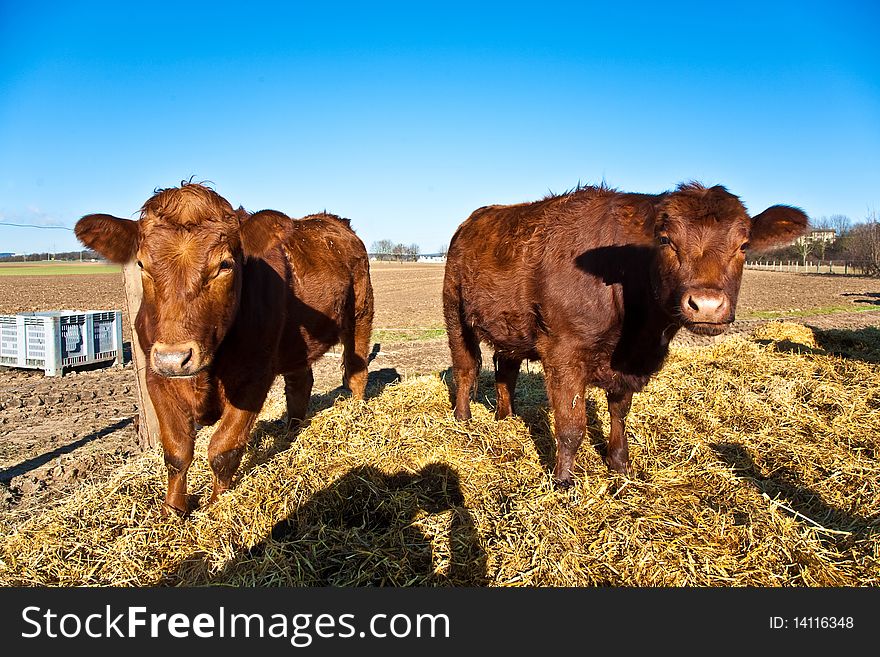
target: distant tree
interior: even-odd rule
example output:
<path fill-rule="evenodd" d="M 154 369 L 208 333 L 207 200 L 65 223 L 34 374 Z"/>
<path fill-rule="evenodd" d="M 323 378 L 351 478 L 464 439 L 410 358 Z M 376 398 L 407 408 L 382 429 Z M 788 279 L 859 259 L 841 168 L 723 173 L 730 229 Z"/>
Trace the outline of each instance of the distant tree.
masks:
<path fill-rule="evenodd" d="M 44 259 L 49 259 L 59 261 L 73 261 L 101 259 L 94 251 L 88 250 L 76 251 L 48 253 L 47 252 L 24 254 L 0 256 L 0 262 L 31 261 L 36 261 Z"/>
<path fill-rule="evenodd" d="M 376 255 L 379 260 L 389 259 L 393 251 L 394 245 L 392 241 L 388 239 L 382 239 L 384 240 L 374 241 L 371 247 L 371 253 Z"/>
<path fill-rule="evenodd" d="M 846 215 L 836 214 L 828 218 L 828 226 L 834 229 L 837 235 L 838 239 L 844 238 L 850 231 L 852 227 L 852 222 Z"/>
<path fill-rule="evenodd" d="M 448 244 L 444 244 L 439 248 L 438 252 L 442 257 L 446 257 L 448 252 Z"/>
<path fill-rule="evenodd" d="M 814 251 L 817 255 L 820 261 L 824 260 L 828 247 L 832 244 L 834 240 L 819 239 L 814 237 L 812 238 Z M 813 230 L 828 231 L 833 230 L 828 217 L 824 216 L 812 222 L 811 222 Z"/>
<path fill-rule="evenodd" d="M 857 261 L 864 273 L 873 276 L 880 276 L 880 224 L 876 212 L 872 212 L 867 218 L 865 222 L 854 226 L 849 233 L 849 240 L 848 251 L 852 258 Z"/>
<path fill-rule="evenodd" d="M 804 266 L 806 266 L 808 256 L 812 254 L 815 248 L 816 243 L 805 235 L 800 238 L 794 243 L 793 248 L 795 252 L 802 261 Z"/>
<path fill-rule="evenodd" d="M 848 247 L 852 227 L 852 223 L 848 216 L 838 214 L 830 216 L 827 221 L 827 225 L 835 231 L 836 236 L 834 242 L 830 245 L 829 252 L 829 257 L 836 259 L 843 258 L 849 258 Z"/>
<path fill-rule="evenodd" d="M 370 253 L 374 255 L 380 260 L 417 261 L 420 251 L 420 247 L 415 243 L 408 245 L 401 243 L 394 243 L 389 239 L 372 242 Z"/>

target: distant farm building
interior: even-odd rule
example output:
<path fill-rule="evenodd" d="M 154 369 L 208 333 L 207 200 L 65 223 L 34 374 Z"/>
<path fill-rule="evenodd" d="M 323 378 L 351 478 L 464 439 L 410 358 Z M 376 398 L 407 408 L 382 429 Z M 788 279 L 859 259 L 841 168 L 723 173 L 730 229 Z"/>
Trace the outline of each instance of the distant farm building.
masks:
<path fill-rule="evenodd" d="M 815 243 L 822 242 L 828 244 L 833 243 L 837 237 L 835 229 L 815 229 L 800 237 L 795 242 L 795 244 L 800 246 L 806 243 Z"/>

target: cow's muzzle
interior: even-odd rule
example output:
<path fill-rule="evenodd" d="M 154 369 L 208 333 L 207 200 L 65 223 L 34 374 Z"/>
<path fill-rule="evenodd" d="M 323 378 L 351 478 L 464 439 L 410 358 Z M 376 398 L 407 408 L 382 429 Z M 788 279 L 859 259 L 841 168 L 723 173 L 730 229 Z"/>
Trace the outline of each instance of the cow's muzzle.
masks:
<path fill-rule="evenodd" d="M 186 342 L 177 344 L 155 343 L 152 347 L 150 354 L 152 369 L 160 375 L 168 377 L 186 377 L 193 376 L 204 368 L 201 351 L 195 342 Z"/>
<path fill-rule="evenodd" d="M 687 325 L 694 324 L 705 324 L 714 325 L 729 324 L 732 319 L 731 305 L 727 294 L 723 290 L 706 288 L 692 288 L 683 293 L 679 303 L 680 312 Z"/>
<path fill-rule="evenodd" d="M 708 336 L 716 336 L 726 331 L 730 327 L 731 322 L 712 323 L 696 322 L 685 322 L 684 327 L 689 331 L 697 335 Z"/>
<path fill-rule="evenodd" d="M 734 318 L 733 307 L 728 296 L 723 290 L 708 288 L 691 288 L 684 292 L 679 301 L 679 311 L 684 328 L 695 334 L 705 336 L 717 336 L 728 329 Z"/>

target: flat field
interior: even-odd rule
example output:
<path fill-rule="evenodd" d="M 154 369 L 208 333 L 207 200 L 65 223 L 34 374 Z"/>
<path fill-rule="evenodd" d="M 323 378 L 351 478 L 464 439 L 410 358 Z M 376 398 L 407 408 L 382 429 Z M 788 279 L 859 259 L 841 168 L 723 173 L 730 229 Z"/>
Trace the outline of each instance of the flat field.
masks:
<path fill-rule="evenodd" d="M 0 530 L 10 530 L 41 511 L 46 503 L 60 499 L 87 484 L 105 479 L 141 450 L 135 441 L 134 421 L 137 415 L 134 372 L 129 362 L 123 367 L 99 368 L 71 372 L 60 378 L 46 378 L 40 370 L 0 369 Z M 370 367 L 373 391 L 392 381 L 441 372 L 450 365 L 443 327 L 441 296 L 443 264 L 372 263 L 371 273 L 375 294 L 374 351 L 378 352 Z M 750 332 L 768 320 L 790 318 L 817 329 L 857 329 L 880 325 L 880 281 L 871 278 L 745 270 L 737 320 L 728 335 Z M 89 263 L 31 263 L 0 267 L 0 314 L 59 309 L 85 310 L 126 309 L 119 267 Z M 330 351 L 316 367 L 315 399 L 332 396 L 342 382 L 340 348 Z M 675 342 L 682 345 L 711 345 L 721 341 L 682 334 Z M 278 381 L 269 396 L 276 398 L 282 392 Z M 127 318 L 123 321 L 125 341 L 130 337 Z M 484 352 L 484 364 L 491 364 L 491 353 Z"/>
<path fill-rule="evenodd" d="M 48 276 L 77 275 L 108 274 L 117 274 L 122 270 L 119 265 L 97 262 L 37 261 L 32 262 L 14 262 L 0 263 L 0 276 Z"/>

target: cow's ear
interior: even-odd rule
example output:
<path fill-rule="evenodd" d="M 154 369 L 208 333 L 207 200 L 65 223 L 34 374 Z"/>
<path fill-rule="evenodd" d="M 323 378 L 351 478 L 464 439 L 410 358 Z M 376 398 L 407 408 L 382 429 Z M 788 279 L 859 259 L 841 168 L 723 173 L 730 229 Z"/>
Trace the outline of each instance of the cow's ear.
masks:
<path fill-rule="evenodd" d="M 134 258 L 137 250 L 138 236 L 138 225 L 136 221 L 116 217 L 104 214 L 91 214 L 83 217 L 78 221 L 74 229 L 75 234 L 81 243 L 113 262 L 120 263 L 126 263 Z"/>
<path fill-rule="evenodd" d="M 790 243 L 805 233 L 808 227 L 808 216 L 799 208 L 783 205 L 776 205 L 769 208 L 752 219 L 752 226 L 749 240 L 751 248 L 757 251 L 762 251 L 780 247 Z"/>
<path fill-rule="evenodd" d="M 261 257 L 281 242 L 291 227 L 292 221 L 286 214 L 272 210 L 263 210 L 242 218 L 240 230 L 242 249 L 246 257 Z"/>

